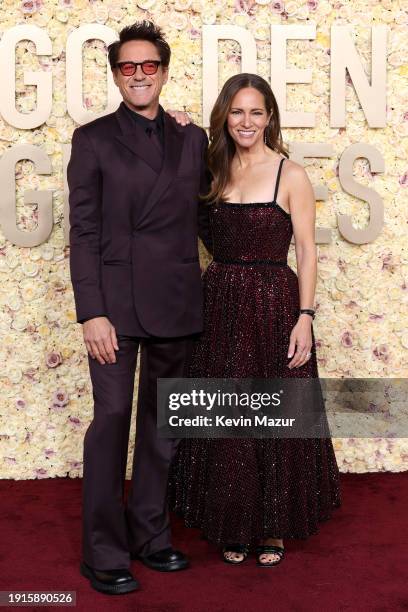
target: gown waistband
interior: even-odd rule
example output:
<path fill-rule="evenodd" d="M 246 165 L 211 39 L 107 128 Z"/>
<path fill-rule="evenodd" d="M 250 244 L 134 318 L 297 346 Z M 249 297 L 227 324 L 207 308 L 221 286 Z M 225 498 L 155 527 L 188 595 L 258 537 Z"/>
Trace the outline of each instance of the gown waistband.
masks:
<path fill-rule="evenodd" d="M 215 257 L 213 260 L 214 263 L 228 264 L 241 265 L 247 266 L 248 265 L 273 265 L 275 266 L 284 267 L 288 265 L 286 261 L 266 260 L 249 260 L 231 259 Z"/>

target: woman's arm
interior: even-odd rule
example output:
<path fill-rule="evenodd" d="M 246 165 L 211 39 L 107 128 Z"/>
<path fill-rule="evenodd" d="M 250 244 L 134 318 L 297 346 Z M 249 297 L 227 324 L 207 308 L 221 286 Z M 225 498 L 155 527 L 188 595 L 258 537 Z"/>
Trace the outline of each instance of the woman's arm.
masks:
<path fill-rule="evenodd" d="M 289 186 L 289 200 L 295 243 L 295 249 L 297 264 L 297 271 L 299 282 L 300 308 L 313 308 L 316 288 L 317 268 L 317 253 L 315 237 L 316 203 L 313 188 L 305 169 L 297 163 L 292 162 L 287 172 L 287 182 Z M 310 319 L 309 314 L 300 316 Z"/>
<path fill-rule="evenodd" d="M 317 273 L 317 252 L 315 240 L 315 222 L 316 212 L 314 191 L 305 169 L 293 161 L 287 169 L 287 183 L 289 187 L 289 204 L 295 241 L 295 248 L 297 264 L 297 273 L 299 285 L 299 292 L 300 308 L 314 308 Z M 312 317 L 307 314 L 299 314 L 298 321 L 291 333 L 288 358 L 293 357 L 288 366 L 289 368 L 300 367 L 310 359 L 310 353 L 312 346 Z"/>

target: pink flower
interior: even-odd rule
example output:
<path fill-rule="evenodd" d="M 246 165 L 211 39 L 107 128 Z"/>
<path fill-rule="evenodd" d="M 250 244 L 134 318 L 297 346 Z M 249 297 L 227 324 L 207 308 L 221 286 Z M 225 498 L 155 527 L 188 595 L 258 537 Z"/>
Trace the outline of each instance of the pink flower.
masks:
<path fill-rule="evenodd" d="M 57 408 L 66 406 L 67 405 L 69 401 L 69 397 L 67 393 L 63 390 L 61 389 L 56 390 L 53 395 L 53 401 L 52 399 L 53 406 Z"/>
<path fill-rule="evenodd" d="M 352 336 L 350 332 L 348 331 L 347 331 L 343 333 L 341 337 L 341 343 L 344 347 L 348 348 L 352 346 L 353 344 Z"/>
<path fill-rule="evenodd" d="M 41 9 L 42 5 L 42 0 L 22 0 L 21 7 L 23 13 L 28 14 L 32 14 L 36 12 Z"/>
<path fill-rule="evenodd" d="M 318 5 L 318 1 L 316 0 L 308 0 L 307 2 L 307 6 L 310 11 L 314 11 L 316 10 Z"/>
<path fill-rule="evenodd" d="M 385 363 L 387 363 L 389 359 L 388 346 L 384 344 L 380 344 L 373 350 L 373 354 L 376 358 Z"/>
<path fill-rule="evenodd" d="M 18 410 L 25 409 L 26 405 L 26 403 L 24 399 L 20 397 L 18 399 L 17 397 L 15 404 L 16 402 L 16 407 Z"/>
<path fill-rule="evenodd" d="M 235 11 L 240 13 L 242 12 L 246 12 L 251 14 L 251 10 L 255 4 L 255 0 L 235 0 Z"/>
<path fill-rule="evenodd" d="M 338 264 L 338 268 L 342 271 L 345 271 L 347 268 L 347 264 L 344 259 L 339 258 L 337 264 Z"/>
<path fill-rule="evenodd" d="M 383 263 L 382 269 L 385 269 L 390 271 L 393 272 L 396 266 L 394 261 L 393 260 L 393 256 L 391 252 L 382 255 L 382 259 Z"/>
<path fill-rule="evenodd" d="M 71 416 L 70 415 L 69 420 L 71 423 L 75 428 L 79 428 L 81 427 L 81 423 L 80 419 L 76 417 Z"/>
<path fill-rule="evenodd" d="M 72 4 L 71 0 L 59 0 L 59 4 L 64 8 L 69 8 L 73 5 Z"/>
<path fill-rule="evenodd" d="M 58 367 L 62 362 L 62 358 L 61 354 L 55 351 L 51 351 L 53 352 L 48 353 L 46 357 L 46 363 L 47 367 L 52 368 Z"/>
<path fill-rule="evenodd" d="M 51 449 L 46 449 L 45 452 L 45 454 L 47 458 L 55 454 L 55 451 Z"/>
<path fill-rule="evenodd" d="M 37 9 L 36 4 L 33 0 L 23 0 L 21 6 L 22 12 L 26 14 L 31 14 L 35 13 Z"/>
<path fill-rule="evenodd" d="M 37 370 L 33 367 L 29 367 L 31 368 L 27 368 L 23 373 L 23 376 L 29 380 L 35 381 L 35 376 L 37 372 Z"/>
<path fill-rule="evenodd" d="M 406 172 L 400 177 L 399 178 L 399 184 L 404 187 L 406 187 L 408 184 L 408 172 Z"/>
<path fill-rule="evenodd" d="M 46 470 L 43 468 L 39 468 L 35 470 L 35 472 L 37 476 L 37 478 L 41 479 L 42 478 L 47 478 L 48 476 L 47 470 Z"/>
<path fill-rule="evenodd" d="M 281 13 L 284 12 L 284 3 L 280 1 L 276 1 L 278 2 L 273 2 L 271 6 L 273 12 L 277 13 Z"/>

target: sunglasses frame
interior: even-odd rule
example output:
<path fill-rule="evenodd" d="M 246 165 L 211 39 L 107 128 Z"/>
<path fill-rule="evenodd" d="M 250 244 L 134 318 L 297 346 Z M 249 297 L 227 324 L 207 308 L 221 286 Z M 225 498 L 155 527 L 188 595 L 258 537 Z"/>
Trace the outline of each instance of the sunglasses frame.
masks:
<path fill-rule="evenodd" d="M 123 76 L 133 76 L 137 73 L 137 68 L 140 64 L 143 74 L 150 76 L 157 73 L 159 65 L 163 64 L 161 60 L 145 60 L 142 62 L 124 61 L 115 63 L 115 67 L 118 68 Z M 134 72 L 131 74 L 124 75 L 120 67 L 127 64 L 132 64 L 134 68 Z M 144 64 L 155 64 L 156 68 L 155 72 L 146 73 L 144 69 Z"/>

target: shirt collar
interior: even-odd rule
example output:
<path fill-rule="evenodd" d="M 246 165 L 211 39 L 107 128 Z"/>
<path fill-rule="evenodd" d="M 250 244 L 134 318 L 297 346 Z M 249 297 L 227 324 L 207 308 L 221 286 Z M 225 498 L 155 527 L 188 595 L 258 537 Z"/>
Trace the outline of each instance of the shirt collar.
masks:
<path fill-rule="evenodd" d="M 164 110 L 160 104 L 159 106 L 158 113 L 154 119 L 150 119 L 145 117 L 139 113 L 130 109 L 125 103 L 125 107 L 132 117 L 139 125 L 145 129 L 154 127 L 157 130 L 163 132 L 164 114 Z"/>

